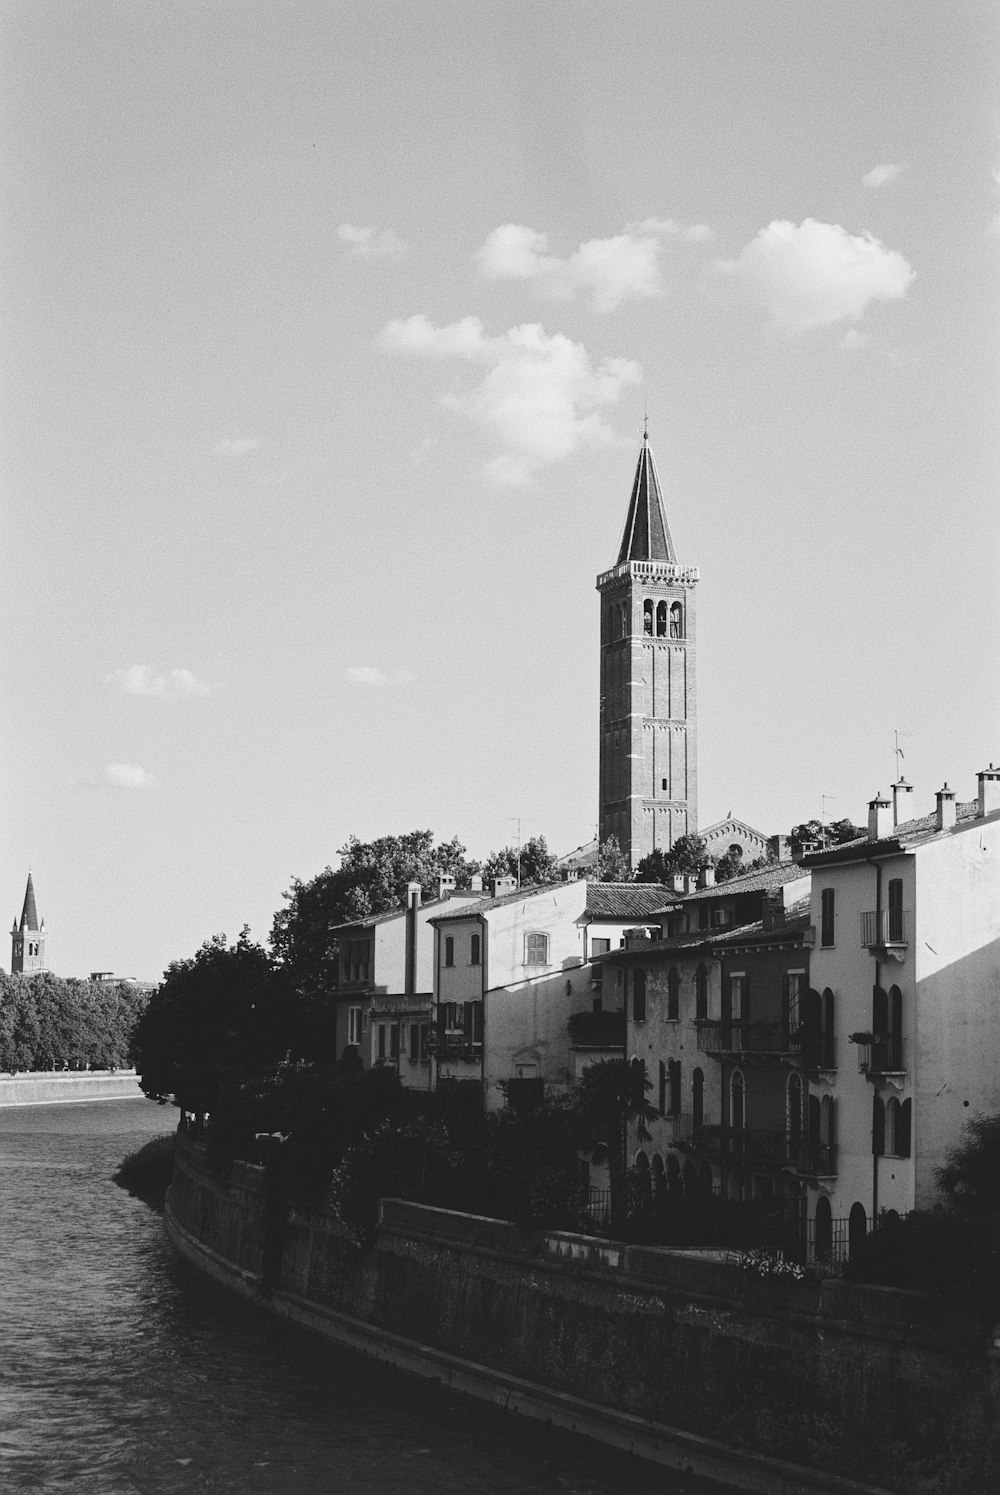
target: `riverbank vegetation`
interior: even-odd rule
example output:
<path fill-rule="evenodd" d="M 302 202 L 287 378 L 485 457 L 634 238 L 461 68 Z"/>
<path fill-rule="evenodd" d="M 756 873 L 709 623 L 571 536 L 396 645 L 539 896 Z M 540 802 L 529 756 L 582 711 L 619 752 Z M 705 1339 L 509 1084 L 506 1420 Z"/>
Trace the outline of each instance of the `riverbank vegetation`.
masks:
<path fill-rule="evenodd" d="M 31 975 L 9 975 L 0 971 L 0 1071 L 8 1072 L 123 1068 L 131 1064 L 132 1033 L 149 1000 L 149 990 L 127 982 L 62 979 L 47 971 Z"/>
<path fill-rule="evenodd" d="M 175 1134 L 171 1133 L 165 1136 L 153 1138 L 141 1148 L 125 1157 L 112 1177 L 114 1182 L 131 1194 L 161 1212 L 164 1208 L 167 1190 L 171 1181 L 174 1154 Z"/>

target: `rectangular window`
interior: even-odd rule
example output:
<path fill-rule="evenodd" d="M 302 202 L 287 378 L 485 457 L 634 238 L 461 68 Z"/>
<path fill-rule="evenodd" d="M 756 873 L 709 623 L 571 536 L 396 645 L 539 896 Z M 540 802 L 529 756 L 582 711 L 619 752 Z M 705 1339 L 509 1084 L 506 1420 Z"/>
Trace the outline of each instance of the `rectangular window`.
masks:
<path fill-rule="evenodd" d="M 399 1023 L 393 1023 L 389 1025 L 389 1055 L 391 1059 L 398 1060 L 399 1056 L 400 1034 L 400 1027 Z"/>
<path fill-rule="evenodd" d="M 730 1017 L 733 1022 L 739 1022 L 747 1016 L 746 1009 L 746 977 L 742 972 L 731 975 L 729 984 L 730 998 Z"/>
<path fill-rule="evenodd" d="M 887 939 L 893 943 L 901 943 L 903 939 L 903 911 L 902 904 L 903 886 L 902 879 L 895 878 L 889 880 L 887 889 L 888 901 L 888 924 Z"/>
<path fill-rule="evenodd" d="M 348 1043 L 352 1045 L 359 1045 L 361 1041 L 361 1033 L 362 1029 L 361 1018 L 362 1009 L 358 1006 L 353 1006 L 348 1009 Z"/>
<path fill-rule="evenodd" d="M 454 938 L 448 935 L 444 942 L 444 962 L 446 967 L 450 967 L 454 966 Z"/>
<path fill-rule="evenodd" d="M 611 945 L 610 939 L 606 938 L 593 938 L 591 941 L 591 957 L 609 952 Z"/>
<path fill-rule="evenodd" d="M 633 997 L 632 1012 L 634 1022 L 643 1022 L 646 1018 L 646 973 L 644 969 L 638 968 L 632 972 L 632 993 Z"/>
<path fill-rule="evenodd" d="M 381 1060 L 386 1057 L 386 1025 L 380 1022 L 377 1026 L 377 1057 Z"/>
<path fill-rule="evenodd" d="M 414 1023 L 410 1025 L 409 1034 L 409 1047 L 408 1056 L 411 1064 L 415 1064 L 422 1057 L 421 1034 L 421 1028 L 419 1024 Z"/>
<path fill-rule="evenodd" d="M 667 1080 L 667 1070 L 665 1062 L 661 1060 L 659 1064 L 658 1110 L 661 1116 L 666 1114 Z"/>
<path fill-rule="evenodd" d="M 481 950 L 481 937 L 479 933 L 475 933 L 471 935 L 470 946 L 470 964 L 474 966 L 480 965 L 481 961 L 480 948 Z"/>
<path fill-rule="evenodd" d="M 525 938 L 525 965 L 539 965 L 548 963 L 548 936 L 543 933 L 526 933 Z"/>
<path fill-rule="evenodd" d="M 834 943 L 835 897 L 835 890 L 831 888 L 823 888 L 821 895 L 821 945 L 825 947 L 832 947 Z"/>

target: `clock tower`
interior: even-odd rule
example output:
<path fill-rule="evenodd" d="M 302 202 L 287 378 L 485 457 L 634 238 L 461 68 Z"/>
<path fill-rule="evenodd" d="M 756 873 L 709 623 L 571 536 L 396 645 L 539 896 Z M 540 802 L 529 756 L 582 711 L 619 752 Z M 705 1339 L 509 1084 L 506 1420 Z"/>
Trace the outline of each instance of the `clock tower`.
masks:
<path fill-rule="evenodd" d="M 616 565 L 596 578 L 601 598 L 600 669 L 600 766 L 599 841 L 615 836 L 633 871 L 641 859 L 658 847 L 666 852 L 679 837 L 697 831 L 696 699 L 695 684 L 695 590 L 699 577 L 698 568 L 679 565 L 666 520 L 647 430 L 644 434 Z"/>

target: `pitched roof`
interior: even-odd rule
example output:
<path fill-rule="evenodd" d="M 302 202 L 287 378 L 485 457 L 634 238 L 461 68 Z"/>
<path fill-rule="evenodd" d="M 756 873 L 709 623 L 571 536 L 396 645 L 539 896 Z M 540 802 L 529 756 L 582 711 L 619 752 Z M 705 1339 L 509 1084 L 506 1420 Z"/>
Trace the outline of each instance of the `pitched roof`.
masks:
<path fill-rule="evenodd" d="M 784 862 L 765 867 L 705 888 L 698 889 L 686 895 L 684 902 L 707 900 L 721 896 L 730 896 L 775 888 L 810 875 L 800 863 Z"/>
<path fill-rule="evenodd" d="M 335 934 L 352 929 L 371 928 L 394 919 L 398 919 L 406 914 L 407 908 L 405 904 L 378 914 L 361 915 L 356 918 L 331 927 L 328 933 Z M 457 901 L 467 906 L 478 904 L 479 900 L 466 889 L 453 890 L 449 896 L 424 900 L 418 906 L 418 912 L 437 906 L 443 906 L 453 901 Z"/>
<path fill-rule="evenodd" d="M 586 915 L 592 918 L 619 919 L 646 919 L 663 908 L 664 902 L 672 897 L 672 889 L 664 884 L 622 883 L 601 883 L 587 880 Z"/>
<path fill-rule="evenodd" d="M 617 564 L 638 560 L 661 560 L 676 564 L 676 556 L 664 513 L 660 489 L 648 440 L 648 435 L 644 432 Z"/>
<path fill-rule="evenodd" d="M 760 919 L 737 927 L 691 932 L 619 949 L 594 958 L 602 964 L 628 962 L 635 959 L 668 958 L 672 955 L 690 954 L 700 949 L 739 948 L 749 945 L 759 945 L 799 943 L 810 924 L 809 909 L 802 909 L 777 926 L 766 929 Z"/>
<path fill-rule="evenodd" d="M 32 876 L 29 871 L 20 923 L 19 927 L 21 931 L 38 931 L 39 927 Z"/>
<path fill-rule="evenodd" d="M 814 852 L 803 858 L 803 865 L 809 867 L 856 860 L 859 856 L 882 855 L 912 848 L 940 835 L 947 835 L 949 831 L 938 831 L 936 812 L 907 821 L 895 827 L 889 835 L 872 841 L 865 835 L 818 852 Z M 970 822 L 994 817 L 979 817 L 978 801 L 956 803 L 956 823 L 953 829 L 961 830 L 970 828 Z"/>
<path fill-rule="evenodd" d="M 523 886 L 511 893 L 499 896 L 486 896 L 477 900 L 469 900 L 463 908 L 438 915 L 432 922 L 440 923 L 465 917 L 476 916 L 492 909 L 534 897 L 540 894 L 553 892 L 557 889 L 574 886 L 573 882 L 560 881 L 551 883 Z"/>

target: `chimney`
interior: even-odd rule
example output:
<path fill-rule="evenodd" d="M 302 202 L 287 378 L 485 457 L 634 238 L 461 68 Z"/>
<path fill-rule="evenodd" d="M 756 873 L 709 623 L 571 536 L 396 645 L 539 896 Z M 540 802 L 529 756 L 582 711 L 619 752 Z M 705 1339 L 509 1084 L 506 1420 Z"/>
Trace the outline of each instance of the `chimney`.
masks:
<path fill-rule="evenodd" d="M 1000 768 L 995 768 L 991 762 L 988 769 L 979 772 L 977 777 L 978 785 L 978 815 L 982 816 L 990 814 L 1000 809 Z"/>
<path fill-rule="evenodd" d="M 776 834 L 768 838 L 768 844 L 771 851 L 778 863 L 786 863 L 793 859 L 788 836 L 781 834 Z"/>
<path fill-rule="evenodd" d="M 762 899 L 762 923 L 764 931 L 772 931 L 782 926 L 785 921 L 785 914 L 782 888 L 766 890 Z"/>
<path fill-rule="evenodd" d="M 889 836 L 892 829 L 892 808 L 889 800 L 878 792 L 869 804 L 868 811 L 868 841 L 876 841 Z"/>
<path fill-rule="evenodd" d="M 699 881 L 699 886 L 706 888 L 710 888 L 715 886 L 716 878 L 715 868 L 711 866 L 706 866 L 702 869 Z"/>
<path fill-rule="evenodd" d="M 416 989 L 416 978 L 418 921 L 417 914 L 421 904 L 421 883 L 410 881 L 407 886 L 405 963 L 404 976 L 404 990 L 406 995 L 412 995 Z"/>
<path fill-rule="evenodd" d="M 492 882 L 492 897 L 504 897 L 517 891 L 517 879 L 513 876 L 505 876 L 507 877 L 495 878 Z"/>
<path fill-rule="evenodd" d="M 482 893 L 483 889 L 483 879 L 482 874 L 473 874 L 470 879 L 470 887 L 472 892 L 477 893 Z"/>
<path fill-rule="evenodd" d="M 683 894 L 687 891 L 686 880 L 684 874 L 673 874 L 671 878 L 672 887 L 674 892 L 679 894 Z"/>
<path fill-rule="evenodd" d="M 913 786 L 906 781 L 905 777 L 901 777 L 892 787 L 893 821 L 893 827 L 901 825 L 913 818 Z"/>
<path fill-rule="evenodd" d="M 438 899 L 446 899 L 455 890 L 456 882 L 455 876 L 450 874 L 439 874 L 438 883 Z"/>
<path fill-rule="evenodd" d="M 936 829 L 940 831 L 954 826 L 956 821 L 956 794 L 945 782 L 941 789 L 936 793 Z"/>

